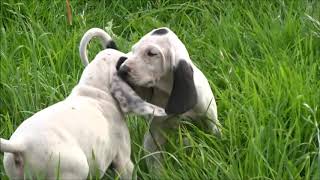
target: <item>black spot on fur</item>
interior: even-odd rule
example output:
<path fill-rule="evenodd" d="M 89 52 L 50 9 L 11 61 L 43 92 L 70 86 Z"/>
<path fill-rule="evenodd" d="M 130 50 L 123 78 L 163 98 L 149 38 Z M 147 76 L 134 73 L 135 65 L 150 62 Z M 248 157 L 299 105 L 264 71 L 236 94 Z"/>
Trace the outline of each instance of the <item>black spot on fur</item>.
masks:
<path fill-rule="evenodd" d="M 141 99 L 135 99 L 133 103 L 135 106 L 140 106 L 138 105 L 143 104 L 143 100 Z"/>
<path fill-rule="evenodd" d="M 168 30 L 163 28 L 159 29 L 158 29 L 153 32 L 152 35 L 163 35 L 168 33 Z"/>
<path fill-rule="evenodd" d="M 119 70 L 119 69 L 122 64 L 122 63 L 128 58 L 123 56 L 121 57 L 120 57 L 116 65 L 116 69 Z"/>
<path fill-rule="evenodd" d="M 118 50 L 118 49 L 114 41 L 112 39 L 106 46 L 106 48 L 110 48 L 113 49 Z"/>

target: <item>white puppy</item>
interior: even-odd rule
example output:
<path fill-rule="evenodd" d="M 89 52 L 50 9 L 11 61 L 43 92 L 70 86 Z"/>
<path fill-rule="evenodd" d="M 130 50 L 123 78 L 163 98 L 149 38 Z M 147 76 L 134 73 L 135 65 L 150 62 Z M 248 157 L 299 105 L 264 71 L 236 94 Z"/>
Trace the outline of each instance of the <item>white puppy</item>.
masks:
<path fill-rule="evenodd" d="M 220 124 L 218 119 L 216 102 L 207 79 L 201 71 L 192 63 L 187 50 L 184 45 L 174 32 L 165 27 L 153 30 L 140 39 L 132 48 L 132 51 L 127 54 L 128 59 L 124 58 L 117 64 L 118 74 L 125 80 L 138 92 L 140 96 L 146 99 L 150 102 L 159 106 L 165 108 L 167 114 L 178 115 L 185 117 L 191 118 L 192 122 L 199 125 L 205 131 L 213 134 L 220 135 Z M 171 118 L 155 117 L 150 125 L 150 130 L 145 134 L 144 145 L 145 149 L 151 153 L 160 150 L 159 147 L 166 143 L 166 131 L 176 128 L 179 123 L 179 118 Z M 100 29 L 94 29 L 91 34 L 87 34 L 86 41 L 80 45 L 80 54 L 84 65 L 88 64 L 86 50 L 87 42 L 94 37 L 99 37 L 104 41 L 103 46 L 107 47 L 115 43 L 108 41 L 111 37 Z M 159 153 L 147 159 L 148 166 L 156 168 L 160 167 L 156 158 L 160 158 Z"/>
<path fill-rule="evenodd" d="M 122 110 L 126 112 L 131 111 L 145 115 L 164 116 L 165 114 L 164 110 L 143 101 L 135 95 L 133 91 L 115 75 L 117 61 L 126 54 L 112 49 L 107 49 L 100 52 L 90 64 L 85 69 L 78 84 L 66 99 L 38 112 L 23 122 L 12 135 L 9 140 L 0 139 L 0 151 L 4 152 L 4 167 L 7 174 L 11 179 L 36 178 L 47 179 L 57 179 L 58 175 L 62 179 L 85 179 L 90 175 L 96 176 L 98 172 L 101 178 L 108 167 L 112 164 L 123 179 L 131 179 L 133 169 L 133 165 L 130 159 L 131 148 L 129 132 L 123 114 L 119 108 L 118 103 L 111 94 L 113 94 L 119 101 Z"/>
<path fill-rule="evenodd" d="M 151 87 L 154 89 L 150 102 L 165 108 L 167 114 L 180 115 L 191 118 L 194 123 L 198 124 L 207 132 L 220 135 L 220 124 L 218 119 L 216 102 L 208 81 L 204 75 L 192 62 L 189 56 L 187 49 L 175 33 L 168 28 L 165 27 L 153 30 L 140 39 L 132 48 L 132 52 L 128 53 L 128 58 L 121 65 L 119 69 L 119 75 L 131 84 L 138 86 Z M 176 127 L 178 123 L 178 119 L 175 120 L 171 118 L 165 121 L 161 118 L 154 118 L 150 126 L 150 131 L 146 134 L 144 142 L 145 149 L 151 152 L 159 151 L 159 145 L 163 145 L 166 141 L 164 132 L 168 130 Z M 155 162 L 155 159 L 151 158 L 149 162 L 151 167 Z"/>

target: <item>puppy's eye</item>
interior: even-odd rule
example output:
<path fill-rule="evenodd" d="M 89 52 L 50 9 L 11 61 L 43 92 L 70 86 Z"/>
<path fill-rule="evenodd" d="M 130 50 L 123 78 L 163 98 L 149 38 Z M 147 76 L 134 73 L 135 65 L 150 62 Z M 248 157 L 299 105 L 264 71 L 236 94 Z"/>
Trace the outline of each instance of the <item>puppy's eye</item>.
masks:
<path fill-rule="evenodd" d="M 149 51 L 147 53 L 148 56 L 152 57 L 158 55 L 155 53 L 151 53 L 153 52 Z"/>

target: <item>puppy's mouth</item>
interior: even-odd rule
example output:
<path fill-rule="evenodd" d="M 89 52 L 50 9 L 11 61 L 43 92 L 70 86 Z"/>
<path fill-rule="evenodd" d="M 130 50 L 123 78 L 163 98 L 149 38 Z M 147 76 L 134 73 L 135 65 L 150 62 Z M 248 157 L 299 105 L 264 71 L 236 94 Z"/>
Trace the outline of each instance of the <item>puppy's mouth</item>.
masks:
<path fill-rule="evenodd" d="M 147 79 L 134 74 L 134 73 L 127 65 L 123 64 L 124 61 L 119 60 L 116 68 L 117 70 L 117 75 L 123 80 L 128 83 L 131 87 L 135 85 L 135 86 L 148 87 L 154 87 L 156 83 L 156 81 L 151 79 L 148 80 L 148 77 Z"/>
<path fill-rule="evenodd" d="M 139 78 L 128 72 L 129 73 L 119 73 L 118 71 L 118 74 L 121 78 L 122 79 L 126 82 L 131 86 L 137 86 L 146 87 L 151 88 L 149 87 L 154 87 L 156 83 L 154 80 L 150 80 L 144 81 Z"/>

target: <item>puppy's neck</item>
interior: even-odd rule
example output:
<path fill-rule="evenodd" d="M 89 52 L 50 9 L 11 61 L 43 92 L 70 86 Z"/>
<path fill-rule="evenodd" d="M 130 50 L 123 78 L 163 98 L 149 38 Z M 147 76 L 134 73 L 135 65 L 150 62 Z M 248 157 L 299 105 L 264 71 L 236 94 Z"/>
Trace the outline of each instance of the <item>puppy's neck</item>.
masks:
<path fill-rule="evenodd" d="M 85 85 L 93 87 L 101 90 L 107 93 L 109 93 L 110 86 L 113 73 L 116 71 L 114 66 L 110 65 L 111 61 L 104 58 L 100 58 L 94 60 L 87 66 L 83 72 L 79 82 L 79 85 Z"/>
<path fill-rule="evenodd" d="M 109 90 L 110 88 L 112 74 L 115 70 L 116 69 L 111 67 L 114 67 L 109 65 L 110 61 L 109 62 L 105 59 L 101 58 L 103 59 L 96 59 L 91 62 L 85 69 L 83 72 L 78 84 L 72 91 L 71 95 L 70 96 L 76 95 L 81 96 L 85 96 L 93 98 L 99 100 L 104 100 L 109 101 L 113 99 Z"/>

